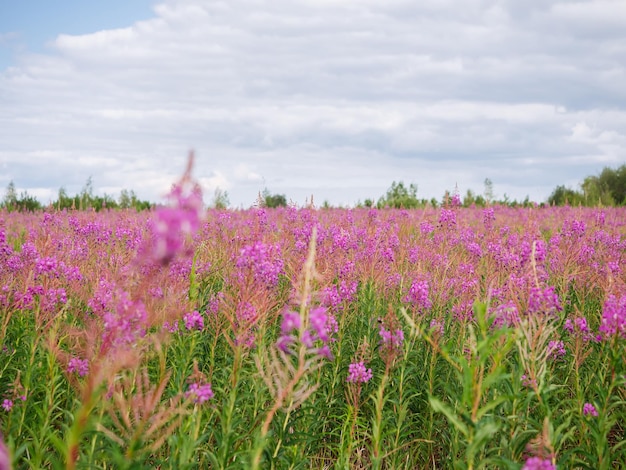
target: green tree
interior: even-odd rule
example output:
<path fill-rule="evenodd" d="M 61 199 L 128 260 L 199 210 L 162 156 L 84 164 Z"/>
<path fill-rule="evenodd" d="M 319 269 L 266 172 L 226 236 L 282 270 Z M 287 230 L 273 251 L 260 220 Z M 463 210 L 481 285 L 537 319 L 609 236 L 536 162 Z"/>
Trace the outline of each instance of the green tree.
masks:
<path fill-rule="evenodd" d="M 604 168 L 598 177 L 600 188 L 606 188 L 610 194 L 615 204 L 620 205 L 626 204 L 626 164 L 618 168 L 614 169 L 606 167 Z"/>
<path fill-rule="evenodd" d="M 135 197 L 133 190 L 129 192 L 127 189 L 122 189 L 118 200 L 118 206 L 122 209 L 128 209 L 132 207 L 133 205 L 133 200 Z"/>
<path fill-rule="evenodd" d="M 494 201 L 495 195 L 494 197 L 493 182 L 488 178 L 487 177 L 484 181 L 484 197 L 488 204 L 490 204 Z"/>
<path fill-rule="evenodd" d="M 94 200 L 93 183 L 92 178 L 93 177 L 89 176 L 86 182 L 81 191 L 80 196 L 80 200 L 79 209 L 85 209 L 89 208 L 94 207 Z"/>
<path fill-rule="evenodd" d="M 584 202 L 586 206 L 603 205 L 610 206 L 615 204 L 615 202 L 608 187 L 600 181 L 599 177 L 594 175 L 586 177 L 581 185 L 581 188 L 583 192 Z"/>
<path fill-rule="evenodd" d="M 69 197 L 65 188 L 61 187 L 58 192 L 57 202 L 56 200 L 53 206 L 57 207 L 57 210 L 70 209 L 74 203 L 73 199 Z"/>
<path fill-rule="evenodd" d="M 582 203 L 584 198 L 582 194 L 570 188 L 561 185 L 556 187 L 552 194 L 548 198 L 548 203 L 551 205 L 555 205 L 559 206 L 566 205 L 578 205 Z"/>
<path fill-rule="evenodd" d="M 287 200 L 285 194 L 271 194 L 269 190 L 265 188 L 262 196 L 261 203 L 263 207 L 272 208 L 283 207 L 287 207 Z"/>
<path fill-rule="evenodd" d="M 6 188 L 5 195 L 2 202 L 2 207 L 10 209 L 16 206 L 18 201 L 17 193 L 14 182 L 10 181 Z"/>
<path fill-rule="evenodd" d="M 377 208 L 400 208 L 409 209 L 419 207 L 425 204 L 417 198 L 417 192 L 418 188 L 416 184 L 412 183 L 407 188 L 402 181 L 398 182 L 393 181 L 391 187 L 387 190 L 386 194 L 379 199 L 377 203 Z"/>
<path fill-rule="evenodd" d="M 21 211 L 28 211 L 33 212 L 41 209 L 42 208 L 41 204 L 36 197 L 28 194 L 27 191 L 22 191 L 19 198 L 17 202 L 18 208 Z"/>
<path fill-rule="evenodd" d="M 138 211 L 145 210 L 149 210 L 154 205 L 148 201 L 141 201 L 137 196 L 133 190 L 122 189 L 119 196 L 117 206 L 121 209 L 128 209 L 133 208 Z"/>
<path fill-rule="evenodd" d="M 230 205 L 229 197 L 227 192 L 218 187 L 215 189 L 212 201 L 210 207 L 217 209 L 227 209 Z"/>
<path fill-rule="evenodd" d="M 41 204 L 36 197 L 29 195 L 27 191 L 22 191 L 18 197 L 17 192 L 14 182 L 12 180 L 6 188 L 5 195 L 0 206 L 10 211 L 34 211 L 39 210 L 42 208 Z"/>

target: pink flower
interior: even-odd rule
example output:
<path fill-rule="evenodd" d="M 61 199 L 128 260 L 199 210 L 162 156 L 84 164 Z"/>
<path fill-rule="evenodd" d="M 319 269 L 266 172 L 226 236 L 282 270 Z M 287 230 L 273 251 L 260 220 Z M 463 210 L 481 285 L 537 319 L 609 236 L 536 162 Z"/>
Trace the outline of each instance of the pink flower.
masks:
<path fill-rule="evenodd" d="M 347 378 L 347 382 L 352 383 L 365 383 L 369 381 L 373 376 L 371 368 L 367 369 L 363 361 L 355 363 L 351 363 L 349 366 L 349 373 Z"/>
<path fill-rule="evenodd" d="M 201 331 L 204 327 L 204 321 L 202 315 L 198 311 L 194 311 L 184 315 L 183 319 L 185 326 L 188 330 L 196 329 Z"/>
<path fill-rule="evenodd" d="M 332 331 L 336 326 L 336 321 L 332 316 L 328 314 L 325 307 L 318 306 L 312 308 L 309 312 L 309 327 L 300 335 L 301 319 L 299 314 L 287 308 L 282 313 L 283 317 L 281 325 L 281 334 L 275 346 L 286 353 L 293 353 L 291 346 L 299 340 L 308 349 L 322 357 L 332 360 L 333 356 L 327 344 L 332 340 L 331 335 Z M 316 347 L 316 342 L 322 342 L 321 346 Z"/>
<path fill-rule="evenodd" d="M 281 325 L 281 332 L 283 335 L 287 335 L 291 333 L 291 332 L 300 328 L 300 315 L 296 312 L 288 310 L 283 311 L 283 317 Z"/>
<path fill-rule="evenodd" d="M 13 401 L 8 399 L 5 399 L 1 405 L 4 410 L 8 412 L 12 409 L 13 405 Z"/>
<path fill-rule="evenodd" d="M 67 368 L 67 373 L 78 373 L 78 375 L 82 377 L 87 375 L 89 368 L 89 364 L 88 360 L 82 360 L 75 357 L 70 359 Z"/>
<path fill-rule="evenodd" d="M 408 294 L 404 297 L 403 301 L 414 305 L 421 314 L 432 307 L 432 303 L 429 297 L 429 286 L 428 282 L 424 280 L 425 281 L 413 281 L 410 287 Z"/>
<path fill-rule="evenodd" d="M 566 355 L 566 350 L 563 341 L 550 341 L 548 345 L 549 356 L 555 359 L 560 359 Z"/>
<path fill-rule="evenodd" d="M 2 434 L 0 432 L 0 470 L 11 470 L 11 461 L 9 452 L 3 440 Z"/>
<path fill-rule="evenodd" d="M 191 383 L 188 390 L 185 394 L 185 396 L 192 399 L 195 403 L 201 404 L 209 400 L 214 397 L 214 393 L 212 390 L 210 383 L 203 384 L 197 383 Z"/>
<path fill-rule="evenodd" d="M 552 463 L 551 459 L 543 459 L 539 457 L 532 457 L 527 460 L 521 470 L 556 470 L 556 468 Z"/>
<path fill-rule="evenodd" d="M 394 350 L 400 350 L 403 343 L 404 337 L 403 331 L 400 329 L 398 329 L 393 333 L 381 325 L 379 332 L 381 338 L 381 342 L 383 346 Z"/>
<path fill-rule="evenodd" d="M 153 219 L 153 238 L 152 255 L 157 262 L 163 265 L 167 265 L 182 251 L 185 239 L 196 233 L 200 226 L 203 218 L 203 209 L 202 192 L 196 182 L 191 179 L 191 169 L 193 161 L 193 156 L 191 154 L 187 170 L 183 177 L 172 189 L 167 198 L 170 202 L 170 206 L 164 206 L 157 209 Z"/>
<path fill-rule="evenodd" d="M 619 334 L 622 338 L 626 338 L 626 294 L 619 299 L 612 294 L 606 301 L 604 305 L 601 323 L 599 330 L 606 338 L 611 338 Z"/>
<path fill-rule="evenodd" d="M 585 403 L 583 407 L 583 414 L 584 416 L 588 416 L 597 417 L 598 413 L 596 409 L 593 404 L 589 403 Z"/>

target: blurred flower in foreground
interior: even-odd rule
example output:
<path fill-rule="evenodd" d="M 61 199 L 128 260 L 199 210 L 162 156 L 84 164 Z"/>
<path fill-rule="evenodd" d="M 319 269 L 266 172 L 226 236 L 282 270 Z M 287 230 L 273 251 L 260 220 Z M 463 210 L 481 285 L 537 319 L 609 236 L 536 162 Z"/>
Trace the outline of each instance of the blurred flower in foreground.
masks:
<path fill-rule="evenodd" d="M 0 432 L 0 470 L 9 470 L 12 468 L 11 465 L 10 455 L 6 446 L 4 443 L 2 434 Z"/>
<path fill-rule="evenodd" d="M 551 459 L 543 459 L 539 457 L 532 457 L 527 460 L 521 470 L 555 470 L 556 468 L 552 463 Z"/>
<path fill-rule="evenodd" d="M 169 205 L 158 208 L 154 214 L 153 225 L 154 233 L 152 254 L 156 262 L 166 266 L 182 251 L 186 238 L 193 235 L 199 228 L 203 218 L 203 206 L 202 193 L 199 185 L 191 178 L 191 171 L 193 163 L 193 153 L 190 153 L 187 170 L 179 182 L 174 185 L 167 197 Z"/>

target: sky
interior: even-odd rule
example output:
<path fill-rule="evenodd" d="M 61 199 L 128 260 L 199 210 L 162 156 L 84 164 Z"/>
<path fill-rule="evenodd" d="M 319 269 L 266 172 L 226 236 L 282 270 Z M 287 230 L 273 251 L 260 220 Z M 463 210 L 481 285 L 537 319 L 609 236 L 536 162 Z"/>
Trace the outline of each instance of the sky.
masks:
<path fill-rule="evenodd" d="M 0 191 L 10 183 L 45 203 L 55 200 L 61 186 L 71 195 L 80 192 L 90 177 L 96 193 L 118 197 L 122 189 L 134 190 L 139 197 L 158 203 L 185 169 L 189 150 L 195 150 L 194 174 L 203 187 L 205 203 L 210 204 L 217 188 L 227 192 L 232 207 L 250 208 L 264 189 L 301 205 L 313 196 L 315 204 L 351 205 L 382 196 L 395 180 L 418 185 L 418 198 L 441 200 L 445 190 L 483 194 L 485 178 L 492 180 L 495 197 L 543 202 L 559 184 L 576 189 L 585 177 L 626 163 L 626 0 L 503 0 L 157 0 L 65 0 L 0 0 Z"/>

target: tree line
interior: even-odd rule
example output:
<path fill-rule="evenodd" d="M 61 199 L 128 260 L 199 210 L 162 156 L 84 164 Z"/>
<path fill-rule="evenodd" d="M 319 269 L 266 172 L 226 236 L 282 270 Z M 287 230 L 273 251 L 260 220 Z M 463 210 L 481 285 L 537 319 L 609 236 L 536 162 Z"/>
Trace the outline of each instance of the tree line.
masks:
<path fill-rule="evenodd" d="M 149 210 L 155 205 L 151 202 L 139 199 L 133 190 L 122 189 L 118 198 L 105 194 L 102 196 L 94 194 L 92 179 L 89 177 L 85 185 L 79 193 L 74 195 L 69 195 L 63 186 L 58 191 L 57 199 L 49 204 L 49 206 L 43 206 L 39 200 L 24 190 L 18 195 L 14 182 L 12 180 L 7 186 L 4 197 L 0 205 L 0 207 L 9 211 L 35 211 L 44 209 L 44 207 L 51 207 L 58 210 L 70 209 L 81 210 L 92 210 L 99 211 L 105 209 L 134 209 L 138 211 Z"/>
<path fill-rule="evenodd" d="M 436 207 L 446 204 L 454 198 L 464 207 L 476 206 L 481 207 L 493 204 L 506 205 L 512 207 L 528 207 L 536 204 L 527 197 L 523 201 L 511 200 L 506 194 L 500 199 L 495 198 L 492 181 L 488 178 L 484 180 L 484 192 L 480 194 L 468 189 L 462 198 L 457 192 L 446 191 L 440 202 L 435 198 L 427 199 L 417 197 L 418 188 L 415 183 L 393 182 L 384 195 L 377 200 L 369 199 L 357 203 L 356 207 L 396 208 L 413 209 L 411 208 Z M 626 206 L 626 164 L 614 169 L 606 167 L 598 174 L 585 177 L 578 190 L 559 185 L 553 190 L 546 203 L 550 205 L 593 206 Z M 48 206 L 58 210 L 69 209 L 82 210 L 123 209 L 148 210 L 154 207 L 154 203 L 139 199 L 134 191 L 123 189 L 117 199 L 106 194 L 102 196 L 94 194 L 92 180 L 90 176 L 80 193 L 70 196 L 63 186 L 59 189 L 57 199 Z M 45 208 L 38 199 L 24 191 L 18 195 L 15 185 L 12 180 L 7 187 L 4 198 L 0 203 L 0 208 L 12 211 L 35 211 Z M 255 205 L 270 208 L 288 206 L 287 197 L 283 194 L 273 194 L 266 187 L 259 196 Z M 228 193 L 218 188 L 216 189 L 209 207 L 225 209 L 230 205 Z M 323 205 L 324 209 L 332 206 L 326 200 Z"/>
<path fill-rule="evenodd" d="M 580 186 L 579 190 L 568 188 L 562 185 L 556 187 L 548 199 L 548 203 L 552 205 L 593 206 L 621 206 L 626 205 L 626 164 L 624 164 L 615 169 L 605 167 L 599 174 L 586 177 Z"/>

